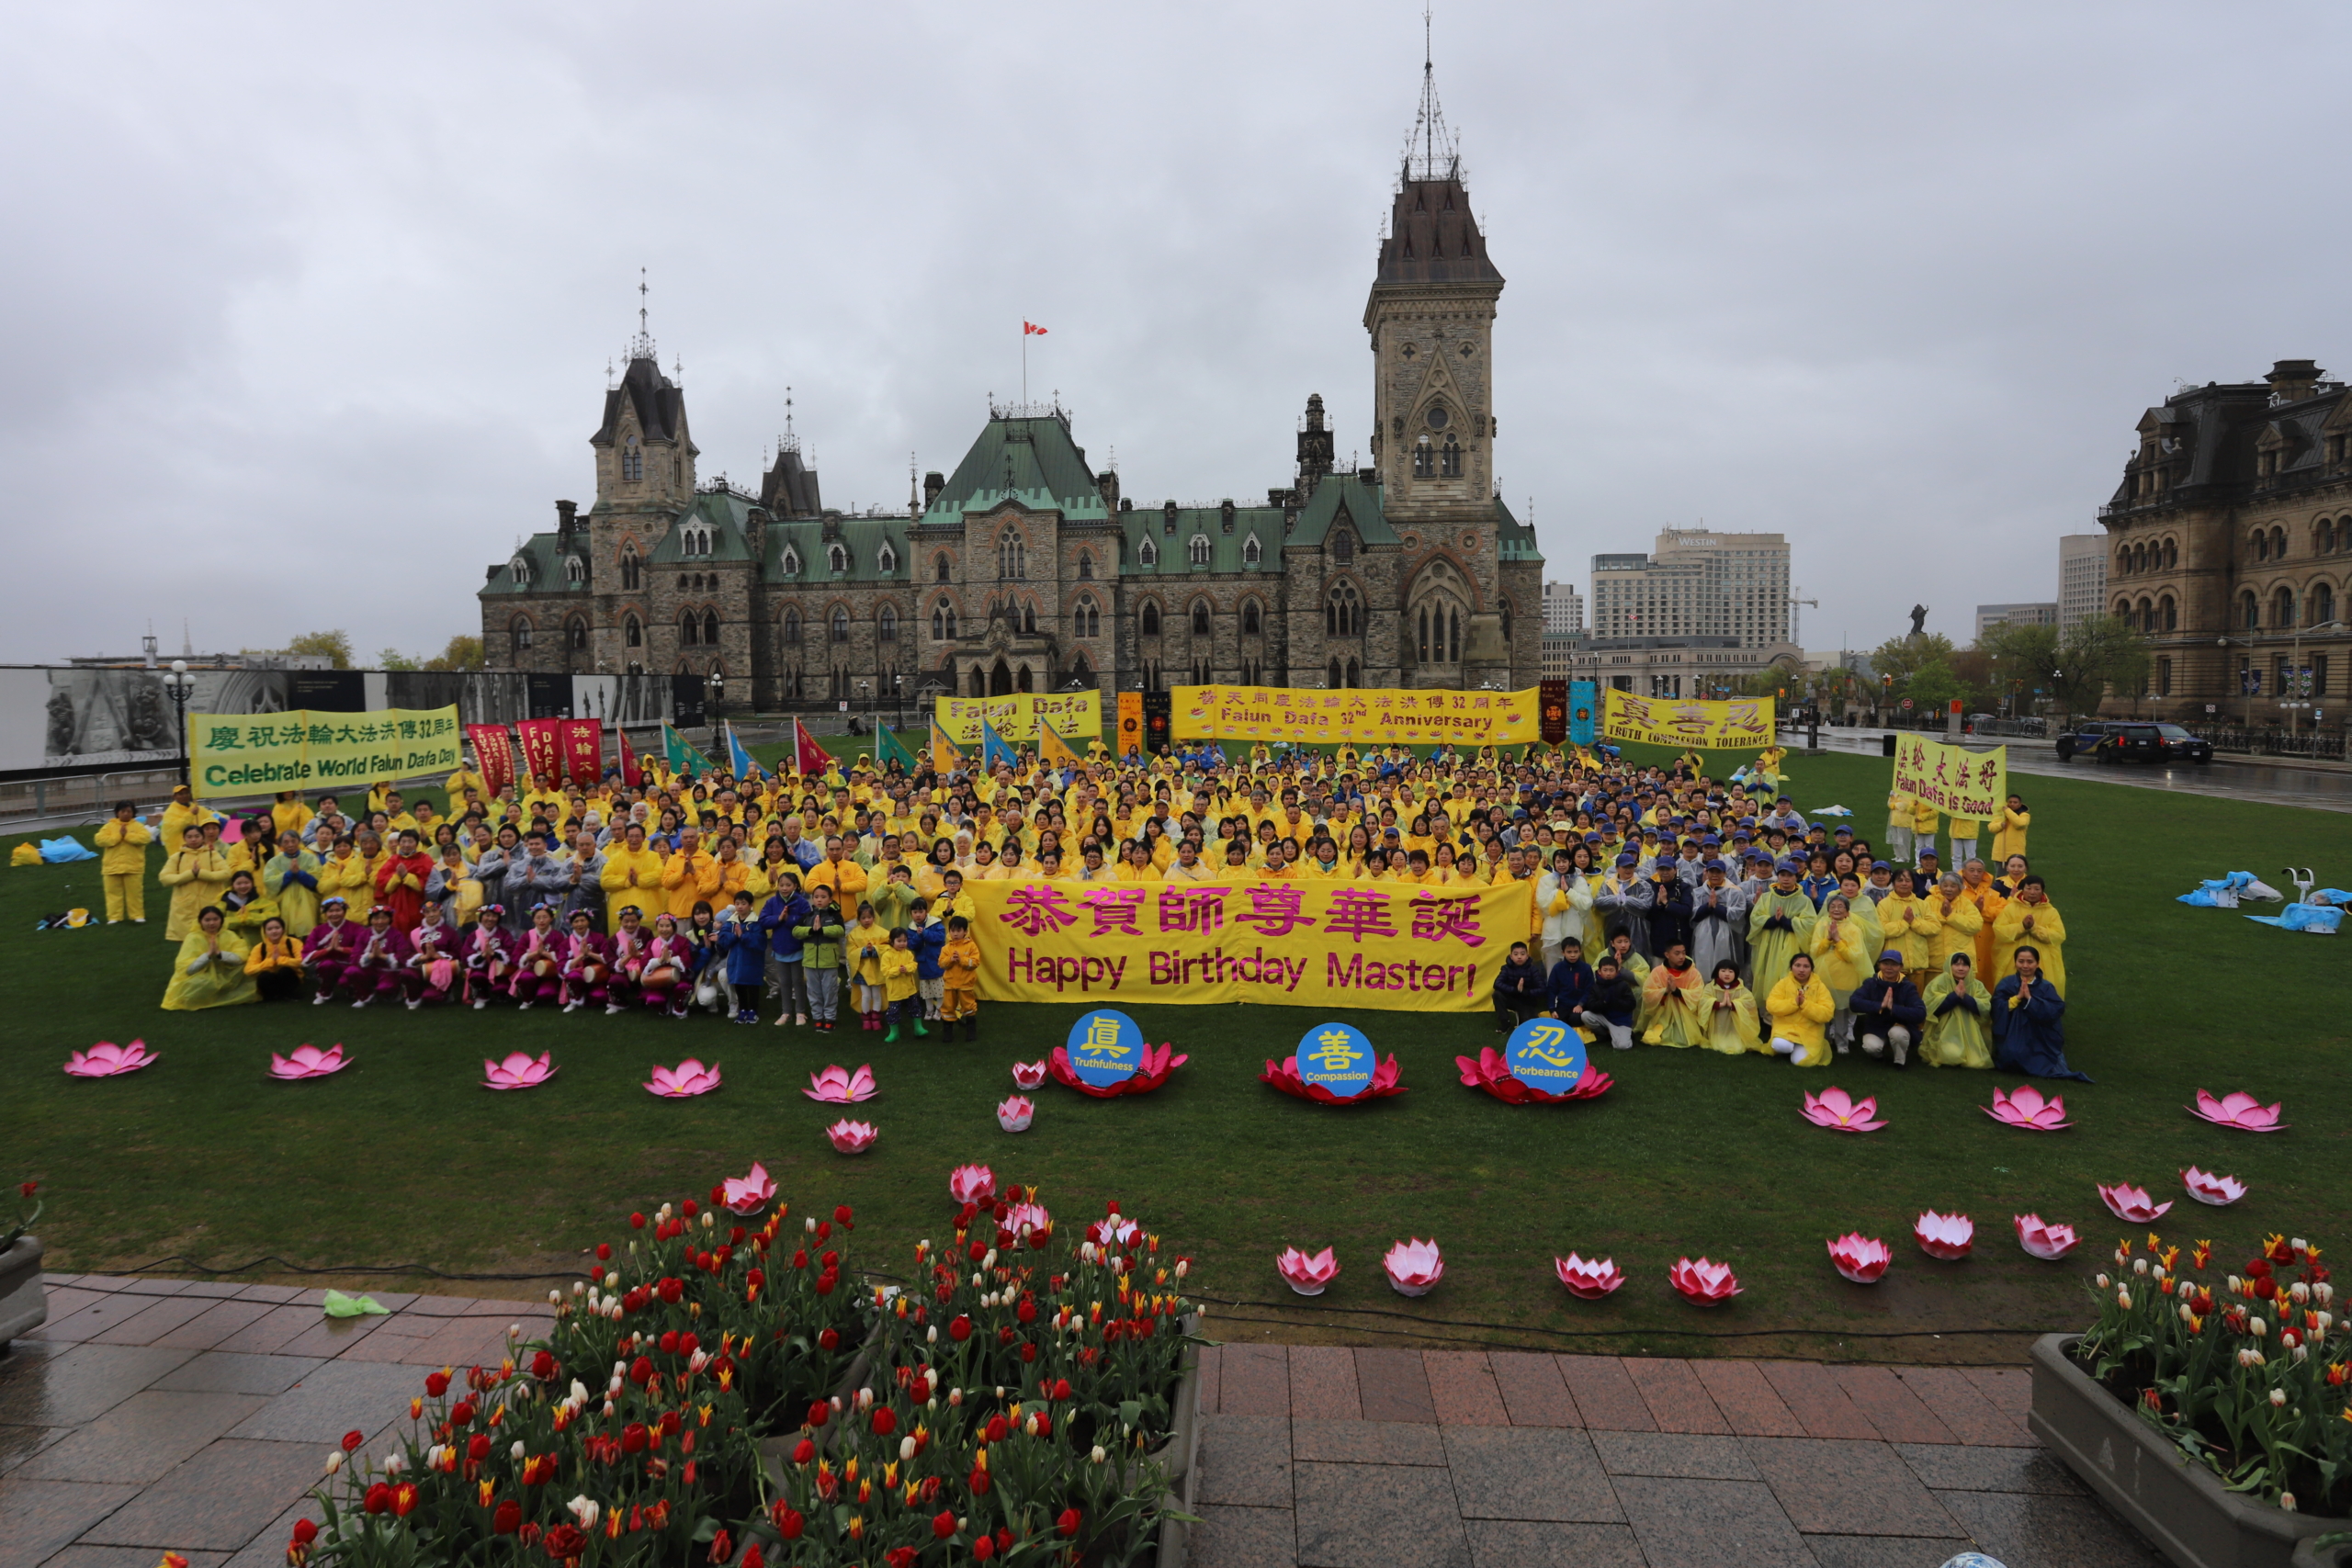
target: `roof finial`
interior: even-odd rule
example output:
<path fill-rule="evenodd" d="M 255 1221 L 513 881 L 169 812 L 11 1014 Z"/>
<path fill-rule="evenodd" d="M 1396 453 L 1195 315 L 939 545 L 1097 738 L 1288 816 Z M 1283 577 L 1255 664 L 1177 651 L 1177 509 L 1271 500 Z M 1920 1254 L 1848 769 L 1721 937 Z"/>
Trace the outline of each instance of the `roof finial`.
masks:
<path fill-rule="evenodd" d="M 1454 178 L 1458 174 L 1458 143 L 1447 130 L 1434 88 L 1433 69 L 1432 22 L 1429 0 L 1424 0 L 1424 76 L 1418 116 L 1406 149 L 1406 178 L 1410 179 Z M 1446 143 L 1442 166 L 1438 148 L 1439 142 Z"/>
<path fill-rule="evenodd" d="M 648 270 L 641 266 L 639 289 L 640 299 L 640 329 L 630 346 L 630 356 L 632 360 L 643 359 L 658 363 L 654 344 L 650 334 L 649 313 L 647 299 L 649 289 L 646 274 Z"/>
<path fill-rule="evenodd" d="M 910 451 L 910 518 L 921 515 L 917 473 L 918 466 L 916 453 Z"/>
<path fill-rule="evenodd" d="M 786 434 L 788 438 L 794 434 L 793 424 L 793 389 L 788 384 L 787 389 L 786 406 Z"/>

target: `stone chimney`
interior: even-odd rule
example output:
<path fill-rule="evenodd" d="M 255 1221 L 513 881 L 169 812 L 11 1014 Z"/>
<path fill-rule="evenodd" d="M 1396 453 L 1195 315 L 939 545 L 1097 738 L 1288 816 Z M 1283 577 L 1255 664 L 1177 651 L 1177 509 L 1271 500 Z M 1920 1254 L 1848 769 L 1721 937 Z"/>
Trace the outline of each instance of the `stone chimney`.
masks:
<path fill-rule="evenodd" d="M 569 540 L 574 532 L 576 525 L 577 503 L 569 500 L 559 500 L 555 502 L 558 517 L 558 532 L 560 540 Z"/>
<path fill-rule="evenodd" d="M 2310 359 L 2278 360 L 2265 378 L 2273 389 L 2274 400 L 2280 402 L 2293 402 L 2312 396 L 2324 373 Z"/>
<path fill-rule="evenodd" d="M 923 483 L 924 508 L 927 513 L 934 506 L 944 487 L 945 480 L 942 472 L 934 470 L 925 473 Z"/>

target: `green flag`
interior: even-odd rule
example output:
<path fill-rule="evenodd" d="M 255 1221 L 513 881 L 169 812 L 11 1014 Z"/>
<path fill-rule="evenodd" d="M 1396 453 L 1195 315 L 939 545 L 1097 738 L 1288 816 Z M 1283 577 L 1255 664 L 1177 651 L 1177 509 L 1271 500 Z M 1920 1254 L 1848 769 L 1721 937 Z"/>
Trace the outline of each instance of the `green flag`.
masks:
<path fill-rule="evenodd" d="M 919 765 L 912 752 L 899 740 L 892 730 L 886 727 L 877 727 L 876 754 L 877 765 L 885 769 L 894 761 L 898 762 L 910 773 L 916 772 Z"/>
<path fill-rule="evenodd" d="M 673 725 L 666 721 L 662 725 L 662 737 L 667 764 L 673 773 L 690 772 L 699 775 L 716 772 L 714 764 L 698 750 L 686 742 Z"/>

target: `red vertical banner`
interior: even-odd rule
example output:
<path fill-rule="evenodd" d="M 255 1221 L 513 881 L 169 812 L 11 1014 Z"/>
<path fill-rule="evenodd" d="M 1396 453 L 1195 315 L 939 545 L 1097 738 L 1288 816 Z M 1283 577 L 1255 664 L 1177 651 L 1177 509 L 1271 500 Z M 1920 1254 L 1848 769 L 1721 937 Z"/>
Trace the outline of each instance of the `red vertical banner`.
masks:
<path fill-rule="evenodd" d="M 561 780 L 563 757 L 562 732 L 564 721 L 552 719 L 535 719 L 517 722 L 515 727 L 521 740 L 523 759 L 531 786 L 536 788 L 542 777 L 552 783 Z"/>
<path fill-rule="evenodd" d="M 564 770 L 571 784 L 584 789 L 594 786 L 601 780 L 603 755 L 602 720 L 594 718 L 561 720 Z"/>
<path fill-rule="evenodd" d="M 618 746 L 618 754 L 623 784 L 631 786 L 640 785 L 643 782 L 639 762 L 627 738 L 625 729 L 616 725 L 616 731 Z"/>
<path fill-rule="evenodd" d="M 516 783 L 515 760 L 511 735 L 504 725 L 469 725 L 465 727 L 465 734 L 474 751 L 477 771 L 482 777 L 486 793 L 492 796 Z"/>

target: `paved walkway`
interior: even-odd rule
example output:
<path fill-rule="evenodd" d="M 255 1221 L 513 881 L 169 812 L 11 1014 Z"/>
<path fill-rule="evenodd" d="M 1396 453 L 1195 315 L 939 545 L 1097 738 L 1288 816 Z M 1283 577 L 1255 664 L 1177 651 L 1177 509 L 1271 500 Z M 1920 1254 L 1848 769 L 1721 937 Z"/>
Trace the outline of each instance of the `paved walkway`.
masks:
<path fill-rule="evenodd" d="M 1805 1564 L 1834 1568 L 1933 1568 L 1973 1541 L 2010 1568 L 2137 1568 L 2156 1559 L 2035 1445 L 2024 1426 L 2029 1380 L 2019 1371 L 1236 1345 L 1205 1354 L 1193 1568 L 1511 1568 Z M 283 1545 L 331 1447 L 354 1428 L 379 1452 L 428 1369 L 496 1360 L 512 1325 L 542 1333 L 547 1309 L 533 1303 L 378 1293 L 391 1316 L 326 1320 L 318 1292 L 267 1285 L 50 1276 L 51 1321 L 0 1359 L 0 1568 L 152 1568 L 164 1548 L 185 1552 L 194 1568 L 283 1568 Z"/>

